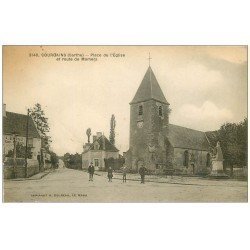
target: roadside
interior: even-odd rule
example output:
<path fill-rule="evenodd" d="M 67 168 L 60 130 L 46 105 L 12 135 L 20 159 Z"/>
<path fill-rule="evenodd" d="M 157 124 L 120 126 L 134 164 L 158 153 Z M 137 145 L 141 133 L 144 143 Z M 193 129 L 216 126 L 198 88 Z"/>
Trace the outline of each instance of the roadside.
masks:
<path fill-rule="evenodd" d="M 170 177 L 164 180 L 164 184 L 160 182 L 161 180 L 154 176 L 146 176 L 146 180 L 145 185 L 140 183 L 138 174 L 128 174 L 129 179 L 126 183 L 122 183 L 121 174 L 115 173 L 113 182 L 108 182 L 107 176 L 107 172 L 96 172 L 93 182 L 89 182 L 88 173 L 81 171 L 77 171 L 70 169 L 64 168 L 56 170 L 39 180 L 29 181 L 11 181 L 5 180 L 4 185 L 4 202 L 247 202 L 247 182 L 231 181 L 213 181 L 195 178 L 183 177 L 183 180 L 176 176 Z"/>
<path fill-rule="evenodd" d="M 7 181 L 13 182 L 11 181 L 18 181 L 33 180 L 39 180 L 51 173 L 55 171 L 54 169 L 49 169 L 47 170 L 46 170 L 43 172 L 38 173 L 30 177 L 26 178 L 21 178 L 9 179 L 5 179 L 5 183 Z"/>
<path fill-rule="evenodd" d="M 223 179 L 225 180 L 217 179 L 210 179 L 202 177 L 194 176 L 190 177 L 184 176 L 164 176 L 150 175 L 146 175 L 145 178 L 145 182 L 160 183 L 172 184 L 183 185 L 207 186 L 221 186 L 225 185 L 226 182 L 228 186 L 232 187 L 236 186 L 240 186 L 239 185 L 243 187 L 247 186 L 247 181 L 236 180 L 232 179 Z M 127 176 L 127 181 L 136 181 L 140 182 L 141 181 L 140 176 L 139 174 L 134 174 L 128 173 Z M 113 176 L 114 175 L 113 179 L 120 180 L 122 181 L 122 173 L 113 172 Z M 101 172 L 96 171 L 94 175 L 101 176 L 107 178 L 107 172 Z"/>

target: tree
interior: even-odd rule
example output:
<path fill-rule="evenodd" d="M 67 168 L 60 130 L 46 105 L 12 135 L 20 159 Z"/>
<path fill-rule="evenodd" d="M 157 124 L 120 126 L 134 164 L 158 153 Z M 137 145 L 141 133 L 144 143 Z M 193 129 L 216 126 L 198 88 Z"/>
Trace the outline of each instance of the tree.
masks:
<path fill-rule="evenodd" d="M 90 143 L 91 129 L 89 127 L 86 131 L 86 134 L 88 138 L 88 143 Z"/>
<path fill-rule="evenodd" d="M 220 141 L 221 148 L 222 150 L 225 163 L 226 166 L 231 166 L 235 165 L 242 166 L 247 166 L 247 133 L 248 121 L 246 117 L 243 122 L 238 123 L 226 123 L 221 126 L 219 130 L 215 133 L 213 134 L 215 135 L 213 139 L 213 144 L 214 146 L 217 141 Z"/>
<path fill-rule="evenodd" d="M 36 126 L 36 127 L 40 134 L 44 148 L 48 150 L 49 150 L 51 139 L 51 137 L 47 135 L 50 130 L 50 128 L 48 123 L 48 119 L 45 115 L 44 111 L 43 111 L 41 106 L 38 102 L 34 107 L 30 109 L 30 115 L 32 118 Z"/>
<path fill-rule="evenodd" d="M 58 158 L 57 154 L 52 151 L 49 151 L 50 157 L 50 161 L 51 163 L 54 167 L 58 165 L 59 161 L 59 156 Z"/>
<path fill-rule="evenodd" d="M 77 154 L 71 154 L 67 153 L 65 154 L 64 154 L 63 158 L 65 165 L 67 168 L 76 169 L 81 169 L 82 163 L 82 159 L 81 154 L 75 153 Z"/>
<path fill-rule="evenodd" d="M 115 132 L 116 122 L 114 114 L 112 114 L 110 124 L 110 134 L 109 139 L 112 144 L 115 145 Z"/>
<path fill-rule="evenodd" d="M 241 146 L 239 147 L 242 153 L 240 160 L 241 165 L 247 166 L 248 164 L 247 160 L 248 158 L 248 119 L 246 118 L 245 117 L 244 121 L 239 124 L 239 127 L 237 132 L 238 134 L 238 144 Z"/>

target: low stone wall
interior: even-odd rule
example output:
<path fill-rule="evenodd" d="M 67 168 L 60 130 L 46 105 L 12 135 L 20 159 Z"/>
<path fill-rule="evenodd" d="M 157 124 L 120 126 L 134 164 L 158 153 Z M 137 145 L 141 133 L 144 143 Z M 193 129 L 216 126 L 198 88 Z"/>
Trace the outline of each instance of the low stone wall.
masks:
<path fill-rule="evenodd" d="M 39 173 L 39 165 L 35 165 L 37 166 L 32 166 L 28 167 L 27 172 L 27 177 L 30 177 L 38 173 Z"/>
<path fill-rule="evenodd" d="M 19 165 L 15 168 L 15 172 L 14 174 L 14 170 L 13 166 L 4 166 L 3 171 L 3 173 L 4 179 L 21 178 L 25 178 L 25 166 Z M 28 165 L 27 172 L 27 177 L 30 177 L 38 173 L 39 173 L 39 165 L 37 164 L 31 164 L 33 165 Z"/>

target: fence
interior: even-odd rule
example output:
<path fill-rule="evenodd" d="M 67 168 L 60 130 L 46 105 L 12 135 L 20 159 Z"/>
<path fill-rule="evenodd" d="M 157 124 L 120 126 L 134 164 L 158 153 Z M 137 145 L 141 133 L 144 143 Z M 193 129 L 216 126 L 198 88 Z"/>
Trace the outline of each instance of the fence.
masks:
<path fill-rule="evenodd" d="M 225 172 L 226 172 L 227 175 L 231 177 L 229 178 L 238 179 L 242 179 L 244 180 L 248 179 L 248 171 L 247 167 L 235 167 L 231 168 L 227 167 Z"/>

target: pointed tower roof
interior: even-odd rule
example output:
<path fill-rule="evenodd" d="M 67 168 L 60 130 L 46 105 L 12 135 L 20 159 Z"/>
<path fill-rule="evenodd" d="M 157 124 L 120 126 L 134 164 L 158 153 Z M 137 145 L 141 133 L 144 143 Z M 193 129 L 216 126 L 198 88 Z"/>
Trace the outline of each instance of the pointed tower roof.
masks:
<path fill-rule="evenodd" d="M 150 66 L 149 66 L 145 75 L 133 99 L 130 104 L 137 103 L 150 100 L 152 99 L 163 103 L 169 104 L 166 99 L 163 93 L 155 76 Z"/>

